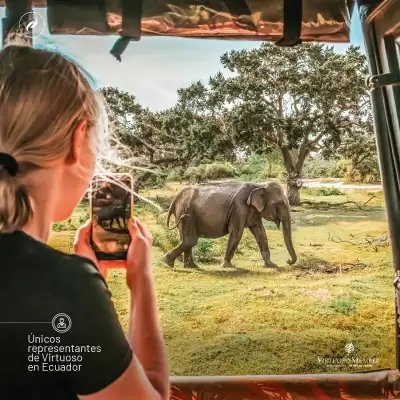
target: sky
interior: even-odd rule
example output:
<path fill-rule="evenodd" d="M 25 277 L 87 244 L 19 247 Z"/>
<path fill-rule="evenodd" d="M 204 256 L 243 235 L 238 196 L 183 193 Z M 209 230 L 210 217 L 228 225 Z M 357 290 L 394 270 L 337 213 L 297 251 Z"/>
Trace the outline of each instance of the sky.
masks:
<path fill-rule="evenodd" d="M 177 99 L 177 89 L 198 80 L 207 81 L 209 77 L 220 71 L 224 72 L 220 63 L 220 56 L 225 52 L 231 50 L 258 48 L 260 42 L 246 41 L 207 40 L 161 37 L 144 37 L 138 42 L 131 42 L 123 54 L 121 63 L 117 62 L 109 53 L 118 36 L 85 36 L 63 35 L 50 35 L 46 26 L 39 39 L 34 39 L 34 43 L 46 44 L 50 49 L 54 46 L 77 61 L 96 79 L 99 86 L 113 86 L 135 95 L 140 104 L 155 111 L 163 109 L 174 105 Z M 350 44 L 360 46 L 361 50 L 365 53 L 359 17 L 356 9 L 352 19 L 350 43 L 330 44 L 339 52 L 344 52 Z M 34 9 L 45 18 L 45 9 Z M 0 8 L 0 18 L 4 18 L 4 8 Z"/>

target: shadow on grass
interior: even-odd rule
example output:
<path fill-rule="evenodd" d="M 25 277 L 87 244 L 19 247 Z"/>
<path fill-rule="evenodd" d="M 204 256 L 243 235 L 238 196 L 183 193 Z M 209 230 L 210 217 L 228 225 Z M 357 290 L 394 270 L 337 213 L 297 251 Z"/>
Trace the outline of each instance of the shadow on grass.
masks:
<path fill-rule="evenodd" d="M 312 256 L 302 255 L 302 261 L 294 269 L 293 267 L 289 268 L 287 272 L 294 272 L 297 277 L 310 275 L 321 274 L 342 274 L 350 272 L 359 271 L 370 266 L 370 265 L 357 261 L 352 262 L 354 263 L 344 263 L 340 264 L 334 263 L 329 262 L 323 259 Z"/>
<path fill-rule="evenodd" d="M 168 267 L 167 268 L 175 272 L 180 273 L 188 274 L 192 273 L 193 274 L 197 273 L 210 276 L 228 278 L 234 278 L 240 276 L 258 276 L 263 275 L 263 271 L 256 271 L 239 267 L 222 269 L 219 268 L 214 270 L 205 268 L 200 266 L 197 268 L 186 268 L 181 266 L 172 268 Z"/>

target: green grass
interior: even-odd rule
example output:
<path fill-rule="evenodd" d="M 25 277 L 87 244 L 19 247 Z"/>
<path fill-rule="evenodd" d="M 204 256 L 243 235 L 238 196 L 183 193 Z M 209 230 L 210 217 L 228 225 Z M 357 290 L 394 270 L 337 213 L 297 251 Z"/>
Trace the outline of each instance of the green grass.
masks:
<path fill-rule="evenodd" d="M 148 190 L 142 194 L 162 204 L 164 212 L 158 213 L 151 206 L 140 204 L 135 205 L 135 212 L 154 235 L 153 270 L 161 318 L 168 351 L 170 375 L 233 375 L 350 372 L 347 366 L 333 370 L 328 366 L 318 362 L 318 357 L 344 357 L 346 344 L 352 342 L 356 349 L 354 356 L 378 358 L 379 362 L 372 368 L 395 368 L 395 342 L 393 276 L 391 250 L 386 241 L 387 231 L 382 193 L 378 193 L 365 207 L 359 208 L 353 203 L 329 208 L 324 202 L 339 204 L 350 200 L 362 205 L 373 195 L 364 191 L 354 191 L 335 196 L 322 196 L 305 189 L 302 193 L 302 200 L 321 202 L 322 206 L 308 205 L 293 208 L 293 239 L 300 260 L 293 267 L 285 263 L 288 257 L 280 231 L 272 224 L 265 222 L 273 261 L 279 265 L 279 271 L 265 268 L 253 237 L 246 231 L 234 259 L 237 269 L 225 269 L 219 266 L 226 247 L 227 237 L 210 241 L 204 239 L 195 250 L 195 257 L 200 266 L 199 270 L 184 269 L 181 261 L 177 261 L 174 269 L 167 268 L 162 260 L 163 253 L 177 244 L 177 231 L 167 231 L 164 227 L 167 208 L 170 200 L 179 188 L 178 183 L 168 183 L 165 189 Z M 129 312 L 128 292 L 123 270 L 111 270 L 108 282 L 122 326 L 127 331 Z M 86 206 L 80 206 L 70 221 L 53 232 L 50 245 L 71 253 L 75 227 L 87 214 Z"/>

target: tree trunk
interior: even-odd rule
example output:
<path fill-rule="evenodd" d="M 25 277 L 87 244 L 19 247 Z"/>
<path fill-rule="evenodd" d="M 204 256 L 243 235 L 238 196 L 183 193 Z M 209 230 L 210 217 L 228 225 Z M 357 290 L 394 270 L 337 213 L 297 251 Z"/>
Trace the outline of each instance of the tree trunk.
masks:
<path fill-rule="evenodd" d="M 299 176 L 292 176 L 295 174 L 289 174 L 287 178 L 287 197 L 290 205 L 292 206 L 299 205 L 301 204 L 300 197 L 300 190 L 302 186 L 302 181 Z"/>
<path fill-rule="evenodd" d="M 272 156 L 273 155 L 269 154 L 269 159 L 268 164 L 269 162 L 268 169 L 268 178 L 271 178 L 272 174 Z"/>
<path fill-rule="evenodd" d="M 139 194 L 139 192 L 144 182 L 148 180 L 151 175 L 151 173 L 147 171 L 146 171 L 135 180 L 134 187 L 134 192 L 137 194 Z M 134 197 L 135 202 L 140 201 L 140 199 L 135 196 Z"/>

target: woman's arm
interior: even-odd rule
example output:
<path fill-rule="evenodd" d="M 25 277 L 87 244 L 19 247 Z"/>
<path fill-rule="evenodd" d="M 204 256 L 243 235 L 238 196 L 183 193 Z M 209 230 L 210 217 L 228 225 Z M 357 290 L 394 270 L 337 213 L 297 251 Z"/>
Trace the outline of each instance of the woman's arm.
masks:
<path fill-rule="evenodd" d="M 167 357 L 156 304 L 156 297 L 153 280 L 150 274 L 146 272 L 137 277 L 131 285 L 131 312 L 128 339 L 134 352 L 139 360 L 145 371 L 148 378 L 154 387 L 164 400 L 169 398 L 169 389 L 168 374 Z"/>
<path fill-rule="evenodd" d="M 80 400 L 126 400 L 130 399 L 141 400 L 169 400 L 169 387 L 167 358 L 157 310 L 155 290 L 151 270 L 151 237 L 138 220 L 134 222 L 130 221 L 128 226 L 132 240 L 128 253 L 127 270 L 127 283 L 131 293 L 131 310 L 128 337 L 128 341 L 133 352 L 132 359 L 129 365 L 121 375 L 110 384 L 102 389 L 90 395 L 79 395 Z M 85 239 L 78 239 L 75 247 L 78 253 L 85 254 L 84 249 L 79 249 L 79 243 L 83 243 Z M 105 297 L 100 292 L 95 303 L 101 303 Z M 83 237 L 87 228 L 83 228 L 79 235 Z M 113 307 L 104 300 L 106 309 Z M 117 357 L 123 366 L 123 355 Z M 116 349 L 117 354 L 124 354 L 124 351 Z M 116 331 L 110 337 L 118 336 Z M 107 357 L 113 357 L 112 351 Z M 123 348 L 122 344 L 115 347 Z M 116 313 L 110 309 L 110 314 Z M 96 362 L 93 366 L 99 367 Z M 115 365 L 111 360 L 109 364 Z M 116 314 L 113 319 L 117 319 Z"/>

